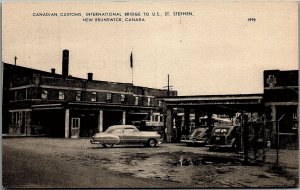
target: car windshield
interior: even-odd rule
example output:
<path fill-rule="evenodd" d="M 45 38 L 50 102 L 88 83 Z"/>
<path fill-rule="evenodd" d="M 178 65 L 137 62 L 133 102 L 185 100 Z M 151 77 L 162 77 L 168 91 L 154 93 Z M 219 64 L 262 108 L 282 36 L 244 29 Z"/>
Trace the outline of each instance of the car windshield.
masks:
<path fill-rule="evenodd" d="M 194 137 L 200 135 L 203 131 L 204 130 L 199 130 L 201 131 L 198 130 L 196 131 L 195 131 L 189 136 L 193 136 Z"/>

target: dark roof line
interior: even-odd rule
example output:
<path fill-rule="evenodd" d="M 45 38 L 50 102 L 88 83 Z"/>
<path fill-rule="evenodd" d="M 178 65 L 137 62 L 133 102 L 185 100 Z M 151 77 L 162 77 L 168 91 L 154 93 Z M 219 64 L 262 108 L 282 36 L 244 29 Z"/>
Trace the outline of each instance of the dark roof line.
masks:
<path fill-rule="evenodd" d="M 158 97 L 161 98 L 168 99 L 168 98 L 172 99 L 177 98 L 175 99 L 180 98 L 194 98 L 209 97 L 229 97 L 227 96 L 236 97 L 240 97 L 255 96 L 263 96 L 263 93 L 256 93 L 254 94 L 230 94 L 214 95 L 198 95 L 184 96 L 168 97 Z"/>
<path fill-rule="evenodd" d="M 276 69 L 272 69 L 270 70 L 264 70 L 264 72 L 279 72 L 277 71 L 284 72 L 291 72 L 300 71 L 296 69 L 290 70 L 282 70 Z"/>
<path fill-rule="evenodd" d="M 24 69 L 30 70 L 41 73 L 47 74 L 48 76 L 53 75 L 51 72 L 40 70 L 32 68 L 24 67 L 24 66 L 9 64 L 11 63 L 1 62 L 4 64 L 8 65 L 12 67 L 18 67 Z M 101 82 L 108 83 L 112 84 L 110 83 L 121 84 L 125 84 L 137 87 L 148 89 L 152 89 L 157 90 L 165 91 L 167 90 L 154 88 L 139 86 L 134 85 L 131 83 L 114 82 L 110 81 L 94 80 L 90 81 L 93 82 Z M 88 79 L 76 77 L 70 76 L 66 77 L 69 79 L 85 80 L 88 81 Z M 57 77 L 62 78 L 64 77 L 60 74 L 55 73 L 54 76 Z"/>

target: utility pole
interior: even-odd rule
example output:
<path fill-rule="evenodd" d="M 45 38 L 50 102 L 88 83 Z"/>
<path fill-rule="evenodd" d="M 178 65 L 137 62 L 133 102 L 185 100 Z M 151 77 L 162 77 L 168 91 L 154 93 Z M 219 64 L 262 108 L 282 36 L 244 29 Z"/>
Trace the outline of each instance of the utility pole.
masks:
<path fill-rule="evenodd" d="M 174 87 L 172 86 L 170 86 L 169 74 L 168 73 L 168 77 L 167 80 L 168 78 L 167 82 L 167 86 L 162 87 L 165 88 L 167 88 L 167 97 L 171 96 L 170 95 L 170 88 Z"/>
<path fill-rule="evenodd" d="M 167 82 L 168 87 L 167 92 L 167 96 L 169 97 L 170 90 L 169 79 L 169 73 L 168 75 L 168 84 Z"/>
<path fill-rule="evenodd" d="M 14 59 L 15 63 L 16 66 L 17 57 L 15 55 Z"/>

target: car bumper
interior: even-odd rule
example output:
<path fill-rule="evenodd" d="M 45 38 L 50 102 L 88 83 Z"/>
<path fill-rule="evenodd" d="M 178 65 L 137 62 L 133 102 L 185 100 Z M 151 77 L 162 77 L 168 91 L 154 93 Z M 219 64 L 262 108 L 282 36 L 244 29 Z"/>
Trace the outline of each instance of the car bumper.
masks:
<path fill-rule="evenodd" d="M 199 144 L 205 144 L 205 141 L 197 140 L 180 140 L 180 142 L 186 143 Z"/>
<path fill-rule="evenodd" d="M 100 144 L 100 142 L 98 141 L 96 141 L 92 139 L 90 141 L 91 144 Z"/>
<path fill-rule="evenodd" d="M 230 144 L 226 145 L 206 145 L 206 147 L 219 148 L 230 148 L 233 146 Z"/>
<path fill-rule="evenodd" d="M 164 139 L 158 139 L 157 142 L 157 144 L 161 144 L 163 140 Z"/>

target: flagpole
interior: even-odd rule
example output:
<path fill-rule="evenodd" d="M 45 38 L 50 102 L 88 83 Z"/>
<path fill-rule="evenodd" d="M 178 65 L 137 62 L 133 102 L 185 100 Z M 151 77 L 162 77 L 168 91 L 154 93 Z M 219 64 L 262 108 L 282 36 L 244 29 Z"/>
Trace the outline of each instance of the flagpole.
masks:
<path fill-rule="evenodd" d="M 133 83 L 133 67 L 132 69 L 132 85 Z"/>
<path fill-rule="evenodd" d="M 130 66 L 132 70 L 132 85 L 133 83 L 133 55 L 131 51 L 130 60 Z"/>

